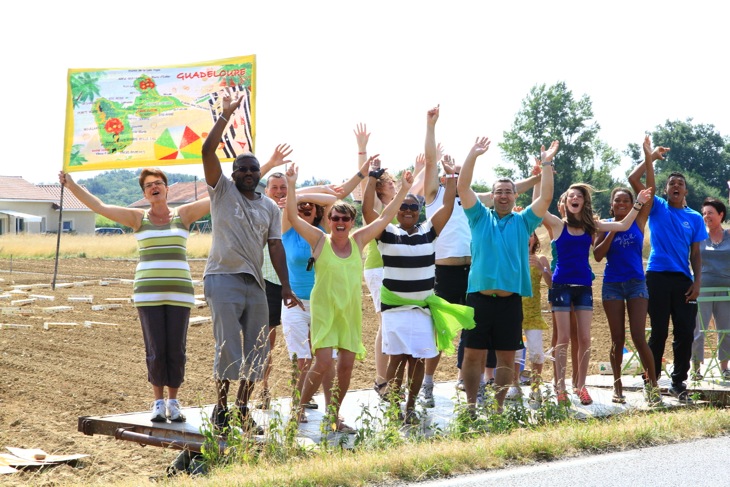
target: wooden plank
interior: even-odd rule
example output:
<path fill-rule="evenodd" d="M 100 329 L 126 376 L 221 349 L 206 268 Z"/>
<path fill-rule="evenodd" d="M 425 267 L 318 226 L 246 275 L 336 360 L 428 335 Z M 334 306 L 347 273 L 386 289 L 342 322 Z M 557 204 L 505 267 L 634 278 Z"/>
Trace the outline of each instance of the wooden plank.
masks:
<path fill-rule="evenodd" d="M 92 295 L 85 295 L 83 296 L 69 296 L 68 295 L 67 300 L 73 302 L 83 302 L 92 303 L 93 301 L 94 296 Z"/>
<path fill-rule="evenodd" d="M 198 316 L 200 317 L 194 317 L 189 319 L 189 325 L 192 326 L 197 326 L 199 325 L 213 321 L 211 317 Z"/>
<path fill-rule="evenodd" d="M 55 300 L 55 296 L 33 294 L 32 294 L 28 296 L 30 297 L 28 298 L 33 298 L 41 300 L 47 300 L 51 301 Z"/>
<path fill-rule="evenodd" d="M 0 314 L 5 315 L 28 315 L 32 314 L 31 309 L 25 309 L 18 307 L 4 307 L 0 309 Z"/>
<path fill-rule="evenodd" d="M 121 303 L 128 303 L 126 304 L 132 303 L 132 299 L 131 297 L 125 298 L 121 297 L 117 297 L 115 298 L 105 298 L 105 301 Z"/>
<path fill-rule="evenodd" d="M 41 310 L 44 314 L 54 314 L 58 312 L 72 311 L 75 308 L 72 306 L 53 306 L 51 307 L 42 307 Z"/>
<path fill-rule="evenodd" d="M 33 303 L 37 300 L 34 298 L 28 298 L 24 299 L 12 300 L 11 303 L 12 306 L 25 306 Z"/>
<path fill-rule="evenodd" d="M 0 325 L 0 329 L 28 329 L 32 328 L 32 325 L 28 324 L 19 324 L 7 323 L 3 323 L 1 324 Z"/>
<path fill-rule="evenodd" d="M 107 326 L 111 326 L 116 327 L 120 324 L 103 322 L 89 321 L 84 321 L 84 326 L 88 328 L 89 328 L 96 325 Z"/>
<path fill-rule="evenodd" d="M 79 324 L 74 322 L 44 322 L 43 329 L 45 330 L 49 330 L 51 326 L 52 327 L 70 327 L 79 326 Z"/>
<path fill-rule="evenodd" d="M 103 304 L 99 305 L 93 305 L 90 310 L 96 311 L 100 311 L 123 308 L 121 304 Z"/>

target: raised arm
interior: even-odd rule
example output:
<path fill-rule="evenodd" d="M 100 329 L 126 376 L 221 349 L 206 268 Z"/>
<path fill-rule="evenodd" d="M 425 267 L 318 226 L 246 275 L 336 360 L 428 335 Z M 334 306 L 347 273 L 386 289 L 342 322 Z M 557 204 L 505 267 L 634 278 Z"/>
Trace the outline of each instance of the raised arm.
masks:
<path fill-rule="evenodd" d="M 355 240 L 361 251 L 373 239 L 379 236 L 396 215 L 402 202 L 412 186 L 413 180 L 413 174 L 409 171 L 405 171 L 401 179 L 401 186 L 395 197 L 384 209 L 382 213 L 376 220 L 354 232 L 352 236 Z"/>
<path fill-rule="evenodd" d="M 423 196 L 424 191 L 425 173 L 425 169 L 426 163 L 425 154 L 422 153 L 417 156 L 415 161 L 414 168 L 414 182 L 411 188 L 411 193 Z"/>
<path fill-rule="evenodd" d="M 457 179 L 455 172 L 455 164 L 453 160 L 450 156 L 444 156 L 443 165 L 446 181 L 443 204 L 431 218 L 432 223 L 437 234 L 440 234 L 442 230 L 450 218 L 453 211 L 456 193 Z"/>
<path fill-rule="evenodd" d="M 278 144 L 275 150 L 269 161 L 262 165 L 260 169 L 261 177 L 263 177 L 274 168 L 291 162 L 291 160 L 286 159 L 293 151 L 288 144 Z"/>
<path fill-rule="evenodd" d="M 373 169 L 368 172 L 367 182 L 363 196 L 362 209 L 364 223 L 369 224 L 376 220 L 379 216 L 374 207 L 375 203 L 375 197 L 377 180 L 383 171 L 378 168 L 380 163 L 376 156 L 372 156 L 368 161 Z"/>
<path fill-rule="evenodd" d="M 211 187 L 215 187 L 222 176 L 222 171 L 220 161 L 216 153 L 224 131 L 231 116 L 240 105 L 243 99 L 237 92 L 232 94 L 227 87 L 221 97 L 222 111 L 205 140 L 202 147 L 202 158 L 205 177 L 207 184 Z"/>
<path fill-rule="evenodd" d="M 436 196 L 439 187 L 438 166 L 438 152 L 435 140 L 435 126 L 439 116 L 440 106 L 438 105 L 427 112 L 427 123 L 425 143 L 425 158 L 424 181 L 423 195 L 427 204 L 432 203 Z"/>
<path fill-rule="evenodd" d="M 353 131 L 355 135 L 358 149 L 357 166 L 359 172 L 363 164 L 367 159 L 367 147 L 369 140 L 370 133 L 367 130 L 366 124 L 362 123 L 358 123 L 356 127 Z M 364 179 L 359 179 L 361 194 L 364 194 L 365 188 L 368 182 Z M 364 173 L 362 174 L 366 175 L 368 174 Z"/>
<path fill-rule="evenodd" d="M 344 199 L 354 191 L 358 184 L 366 179 L 369 167 L 369 160 L 364 160 L 366 161 L 362 162 L 357 172 L 346 182 L 339 188 L 337 195 L 339 199 Z"/>
<path fill-rule="evenodd" d="M 473 207 L 477 202 L 477 196 L 471 187 L 475 162 L 476 158 L 488 151 L 490 144 L 490 140 L 486 137 L 477 137 L 475 142 L 467 156 L 457 179 L 457 188 L 463 208 L 466 209 Z"/>
<path fill-rule="evenodd" d="M 608 221 L 599 221 L 597 224 L 597 230 L 603 232 L 615 232 L 628 230 L 631 225 L 634 221 L 644 205 L 652 198 L 652 188 L 650 187 L 639 192 L 637 196 L 637 201 L 630 212 L 620 221 L 606 222 Z"/>
<path fill-rule="evenodd" d="M 301 203 L 310 203 L 321 206 L 326 208 L 332 205 L 337 201 L 337 197 L 331 194 L 315 193 L 301 193 L 297 191 L 296 194 L 296 200 L 297 206 Z M 282 215 L 282 235 L 288 231 L 292 226 L 289 220 L 287 211 L 283 211 L 281 217 Z M 286 198 L 284 198 L 284 208 L 286 208 Z M 327 220 L 324 218 L 323 223 Z"/>
<path fill-rule="evenodd" d="M 297 210 L 297 201 L 295 188 L 298 175 L 298 167 L 292 163 L 289 167 L 286 173 L 287 183 L 287 192 L 286 211 L 288 220 L 291 225 L 309 244 L 313 249 L 324 233 L 318 228 L 311 225 L 299 217 Z"/>
<path fill-rule="evenodd" d="M 545 217 L 550 204 L 553 198 L 554 184 L 554 158 L 559 148 L 559 142 L 554 139 L 547 150 L 542 145 L 540 154 L 541 168 L 540 191 L 538 196 L 531 205 L 532 210 L 535 215 L 541 218 Z"/>
<path fill-rule="evenodd" d="M 59 172 L 59 182 L 67 188 L 85 205 L 94 212 L 121 224 L 131 228 L 136 231 L 141 225 L 144 211 L 140 209 L 132 209 L 114 205 L 110 205 L 103 203 L 100 199 L 83 188 L 76 183 L 68 173 Z"/>

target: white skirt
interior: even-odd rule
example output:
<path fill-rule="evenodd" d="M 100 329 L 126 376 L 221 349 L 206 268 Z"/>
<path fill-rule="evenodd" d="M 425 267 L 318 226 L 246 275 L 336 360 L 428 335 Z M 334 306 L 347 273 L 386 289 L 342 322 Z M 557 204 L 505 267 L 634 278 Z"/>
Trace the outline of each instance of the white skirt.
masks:
<path fill-rule="evenodd" d="M 431 358 L 438 355 L 436 344 L 433 322 L 430 311 L 418 308 L 410 309 L 396 309 L 388 310 L 382 313 L 382 350 L 385 355 L 409 355 L 415 358 Z"/>

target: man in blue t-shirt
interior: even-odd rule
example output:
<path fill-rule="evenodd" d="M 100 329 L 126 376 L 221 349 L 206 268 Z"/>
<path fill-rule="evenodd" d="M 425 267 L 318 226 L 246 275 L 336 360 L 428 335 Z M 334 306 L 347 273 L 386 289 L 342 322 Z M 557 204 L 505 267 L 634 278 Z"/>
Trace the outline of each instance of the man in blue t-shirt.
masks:
<path fill-rule="evenodd" d="M 515 351 L 523 349 L 522 334 L 522 296 L 530 297 L 532 293 L 529 271 L 528 238 L 541 222 L 550 204 L 553 194 L 553 181 L 552 160 L 558 149 L 558 142 L 554 141 L 546 152 L 542 147 L 541 160 L 543 167 L 539 197 L 527 208 L 519 213 L 513 211 L 517 194 L 515 184 L 509 179 L 499 179 L 492 187 L 493 208 L 485 208 L 471 187 L 471 182 L 476 158 L 488 150 L 490 142 L 488 138 L 478 138 L 462 166 L 457 183 L 458 193 L 468 220 L 472 236 L 471 244 L 472 262 L 468 280 L 467 305 L 474 307 L 476 326 L 463 332 L 464 352 L 462 371 L 468 407 L 475 409 L 480 379 L 488 350 L 495 350 L 497 359 L 495 374 L 496 398 L 501 410 L 508 387 L 513 384 Z"/>
<path fill-rule="evenodd" d="M 668 334 L 670 315 L 673 323 L 673 343 L 674 365 L 671 375 L 672 384 L 668 392 L 683 402 L 691 402 L 685 384 L 690 367 L 691 353 L 697 308 L 697 300 L 701 284 L 701 259 L 699 243 L 708 237 L 702 217 L 699 213 L 685 206 L 684 202 L 688 191 L 685 176 L 673 171 L 668 177 L 665 189 L 666 199 L 656 196 L 648 204 L 652 205 L 649 216 L 649 222 L 651 250 L 647 267 L 646 280 L 649 296 L 649 313 L 651 324 L 649 344 L 653 354 L 658 379 L 661 373 L 662 359 Z M 629 182 L 637 193 L 647 187 L 655 187 L 654 161 L 663 158 L 670 148 L 660 147 L 652 150 L 650 139 L 646 135 L 644 145 L 645 161 L 636 167 L 629 177 Z M 641 177 L 646 172 L 646 186 L 641 183 Z"/>

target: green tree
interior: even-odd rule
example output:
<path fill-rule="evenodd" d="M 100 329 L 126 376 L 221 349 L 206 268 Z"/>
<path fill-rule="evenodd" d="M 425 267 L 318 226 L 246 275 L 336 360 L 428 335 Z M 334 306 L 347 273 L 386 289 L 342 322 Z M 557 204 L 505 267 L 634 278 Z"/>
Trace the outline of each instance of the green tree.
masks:
<path fill-rule="evenodd" d="M 87 72 L 83 73 L 76 73 L 71 75 L 70 80 L 73 104 L 74 108 L 78 107 L 82 102 L 93 102 L 96 96 L 99 96 L 100 92 L 98 84 L 99 76 Z"/>
<path fill-rule="evenodd" d="M 563 81 L 550 86 L 544 84 L 534 86 L 523 101 L 510 130 L 503 134 L 504 142 L 499 144 L 504 157 L 513 167 L 496 167 L 496 173 L 500 176 L 508 176 L 519 180 L 530 175 L 542 145 L 548 146 L 552 140 L 560 141 L 560 149 L 555 160 L 555 196 L 550 208 L 555 211 L 557 199 L 572 184 L 578 182 L 588 183 L 598 190 L 594 197 L 594 210 L 601 215 L 608 215 L 608 193 L 619 182 L 612 178 L 611 172 L 620 162 L 620 155 L 597 137 L 601 126 L 593 119 L 592 102 L 586 94 L 577 100 Z M 517 202 L 521 205 L 529 204 L 530 196 L 524 194 Z"/>
<path fill-rule="evenodd" d="M 703 200 L 709 196 L 724 199 L 728 189 L 727 182 L 730 177 L 730 138 L 722 135 L 710 124 L 692 124 L 692 118 L 684 120 L 667 121 L 662 125 L 657 126 L 650 136 L 654 146 L 665 146 L 671 149 L 664 160 L 655 161 L 655 168 L 657 179 L 657 194 L 662 196 L 669 173 L 676 171 L 686 175 L 689 192 L 687 199 L 688 206 L 699 211 Z M 639 143 L 631 143 L 625 153 L 638 162 L 644 159 Z"/>

